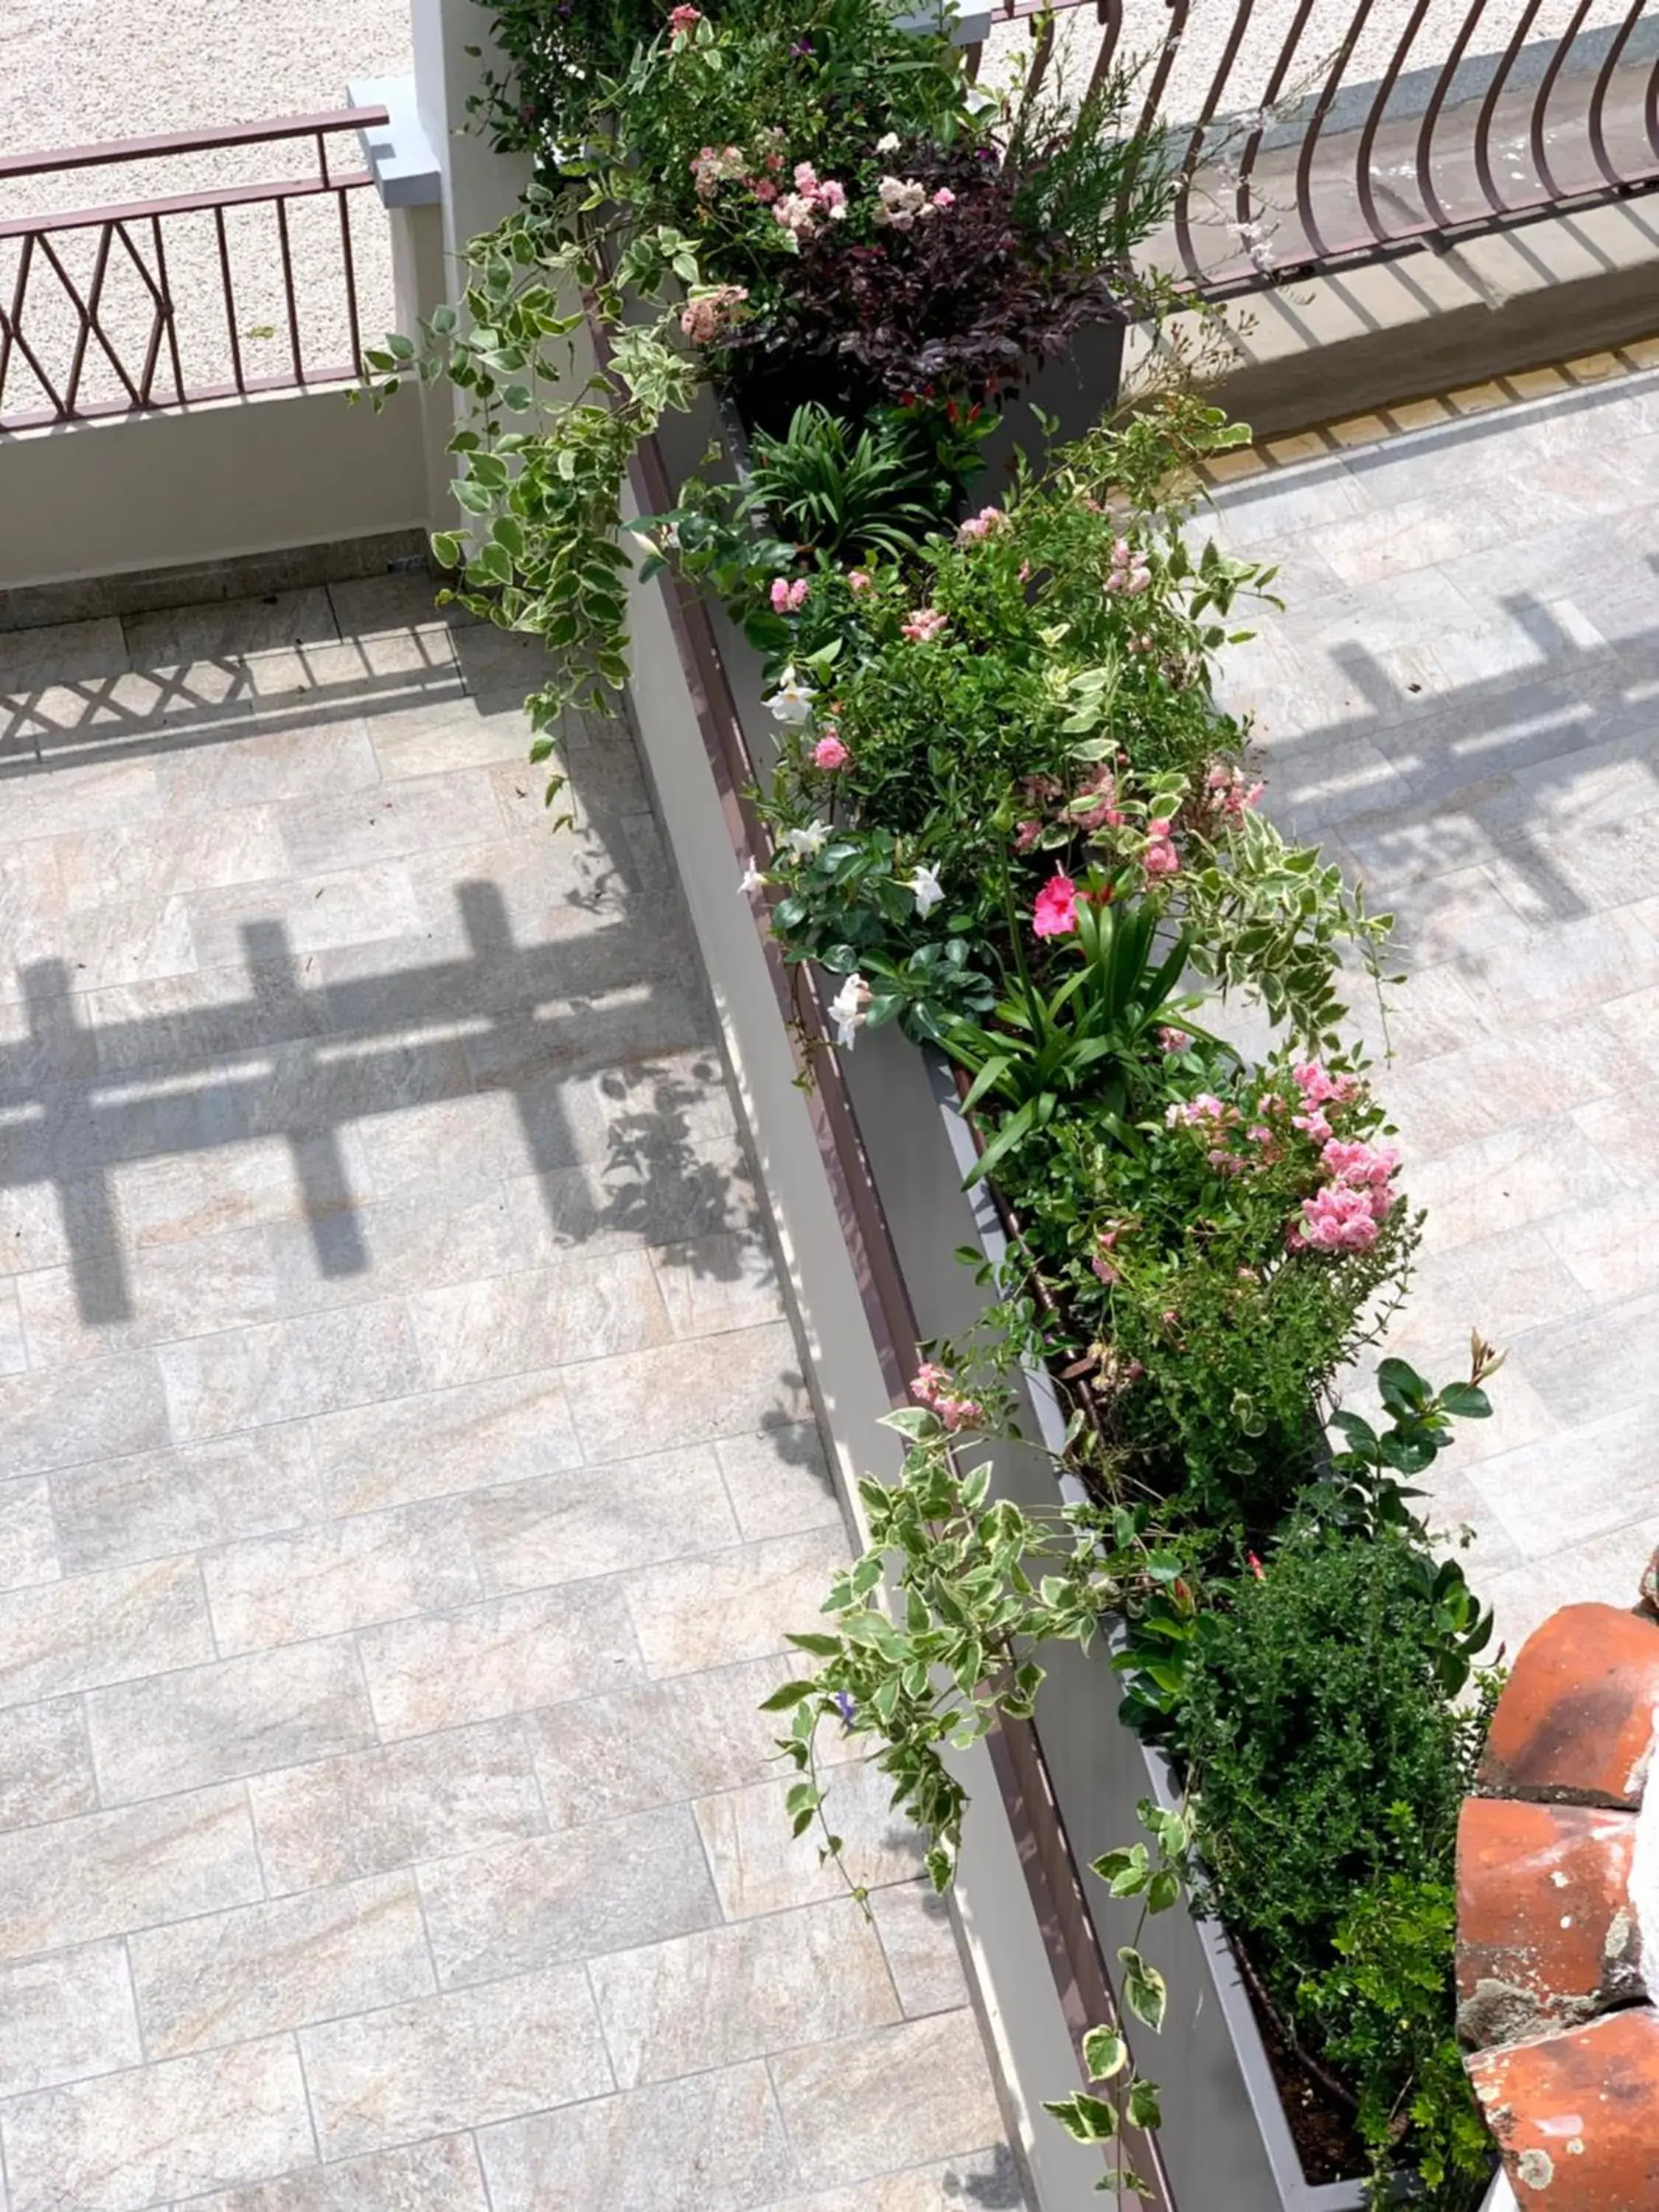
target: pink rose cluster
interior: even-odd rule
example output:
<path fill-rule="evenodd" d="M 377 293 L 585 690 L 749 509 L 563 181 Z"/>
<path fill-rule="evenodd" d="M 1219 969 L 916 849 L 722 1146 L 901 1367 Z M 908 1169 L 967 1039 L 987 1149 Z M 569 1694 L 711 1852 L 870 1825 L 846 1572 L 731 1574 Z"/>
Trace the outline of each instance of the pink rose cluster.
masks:
<path fill-rule="evenodd" d="M 920 1367 L 909 1387 L 912 1396 L 937 1416 L 945 1429 L 952 1433 L 981 1427 L 986 1417 L 981 1402 L 956 1390 L 947 1370 L 930 1361 Z"/>
<path fill-rule="evenodd" d="M 951 210 L 957 196 L 947 187 L 940 187 L 930 195 L 924 185 L 914 179 L 902 179 L 888 174 L 880 179 L 878 185 L 878 204 L 872 215 L 874 223 L 903 232 Z"/>
<path fill-rule="evenodd" d="M 724 285 L 700 294 L 690 301 L 680 315 L 680 326 L 693 344 L 707 345 L 720 338 L 738 318 L 738 312 L 749 298 L 746 288 L 737 285 Z"/>
<path fill-rule="evenodd" d="M 1091 1265 L 1093 1272 L 1101 1282 L 1109 1287 L 1121 1279 L 1121 1270 L 1113 1256 L 1116 1247 L 1130 1224 L 1119 1219 L 1106 1222 L 1097 1232 Z"/>
<path fill-rule="evenodd" d="M 907 620 L 901 626 L 901 634 L 907 641 L 920 643 L 930 642 L 937 639 L 947 624 L 948 617 L 943 611 L 929 607 L 913 610 Z"/>
<path fill-rule="evenodd" d="M 1181 865 L 1179 854 L 1172 839 L 1170 820 L 1165 817 L 1150 820 L 1147 825 L 1147 845 L 1140 858 L 1147 876 L 1155 879 L 1169 878 L 1179 872 Z"/>
<path fill-rule="evenodd" d="M 817 769 L 828 772 L 836 772 L 847 767 L 852 760 L 851 753 L 834 726 L 829 726 L 813 745 L 811 755 L 811 764 Z"/>
<path fill-rule="evenodd" d="M 1152 577 L 1145 554 L 1132 546 L 1128 539 L 1119 538 L 1114 544 L 1105 588 L 1109 593 L 1138 597 L 1151 586 Z"/>
<path fill-rule="evenodd" d="M 958 529 L 957 535 L 958 544 L 970 544 L 981 540 L 1007 526 L 1009 518 L 1004 511 L 988 505 L 976 514 L 963 521 Z"/>
<path fill-rule="evenodd" d="M 819 179 L 811 163 L 804 161 L 796 165 L 793 173 L 794 189 L 777 199 L 772 211 L 776 222 L 799 240 L 815 236 L 822 221 L 838 222 L 846 220 L 847 197 L 844 186 L 834 179 Z"/>
<path fill-rule="evenodd" d="M 667 20 L 671 42 L 676 43 L 690 33 L 697 23 L 702 20 L 702 12 L 695 6 L 683 4 L 676 6 L 671 10 Z"/>
<path fill-rule="evenodd" d="M 1212 764 L 1206 778 L 1206 790 L 1211 799 L 1224 815 L 1236 819 L 1259 803 L 1266 787 L 1261 781 L 1248 783 L 1237 765 L 1218 763 Z"/>
<path fill-rule="evenodd" d="M 1318 1060 L 1296 1066 L 1291 1072 L 1304 1110 L 1292 1115 L 1292 1126 L 1315 1142 L 1324 1143 L 1334 1135 L 1333 1128 L 1323 1109 L 1329 1104 L 1346 1104 L 1351 1101 L 1359 1088 L 1358 1079 L 1351 1075 L 1331 1075 Z"/>
<path fill-rule="evenodd" d="M 698 198 L 711 199 L 721 183 L 744 178 L 748 166 L 742 150 L 733 143 L 718 149 L 706 143 L 688 164 Z"/>
<path fill-rule="evenodd" d="M 1360 1140 L 1331 1139 L 1322 1148 L 1321 1164 L 1329 1179 L 1311 1198 L 1303 1200 L 1300 1220 L 1291 1224 L 1286 1237 L 1291 1249 L 1334 1252 L 1364 1252 L 1375 1245 L 1379 1230 L 1398 1200 L 1391 1181 L 1401 1162 L 1397 1150 L 1391 1146 L 1375 1146 Z"/>
<path fill-rule="evenodd" d="M 771 607 L 775 613 L 785 614 L 799 611 L 808 598 L 810 586 L 808 580 L 802 578 L 792 581 L 778 576 L 772 583 L 769 596 Z"/>

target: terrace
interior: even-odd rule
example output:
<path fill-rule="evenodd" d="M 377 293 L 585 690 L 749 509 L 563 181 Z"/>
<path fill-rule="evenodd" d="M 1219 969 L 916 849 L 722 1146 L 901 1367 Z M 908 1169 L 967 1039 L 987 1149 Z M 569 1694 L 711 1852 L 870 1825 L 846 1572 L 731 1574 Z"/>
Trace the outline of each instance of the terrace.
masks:
<path fill-rule="evenodd" d="M 1039 2109 L 1083 2084 L 1084 2030 L 1114 2020 L 1164 2092 L 1164 2124 L 1125 2124 L 1147 2212 L 1344 2212 L 1361 2203 L 1351 2132 L 1324 2168 L 1253 1966 L 1216 1920 L 1173 1914 L 1143 1939 L 1169 1977 L 1164 2034 L 1142 2033 L 1117 1960 L 1141 1918 L 1086 1869 L 1180 1774 L 1111 1718 L 1120 1678 L 1060 1644 L 1038 1704 L 961 1755 L 973 1804 L 948 1899 L 858 1728 L 826 1725 L 817 1751 L 846 1871 L 789 1832 L 770 1694 L 870 1528 L 856 1474 L 902 1480 L 899 1441 L 878 1428 L 930 1345 L 975 1326 L 984 1301 L 951 1248 L 1006 1255 L 1011 1214 L 961 1188 L 974 1144 L 947 1069 L 888 1027 L 833 1053 L 835 975 L 781 962 L 744 864 L 783 865 L 756 786 L 776 768 L 759 658 L 708 597 L 671 578 L 630 586 L 631 684 L 623 713 L 562 712 L 553 823 L 524 699 L 549 673 L 541 642 L 437 604 L 426 532 L 453 526 L 445 385 L 348 410 L 356 354 L 458 289 L 454 255 L 516 200 L 523 164 L 460 136 L 482 10 L 415 0 L 412 88 L 392 32 L 358 26 L 339 82 L 294 83 L 295 120 L 0 162 L 0 2144 L 11 2212 L 1081 2212 L 1104 2165 Z M 1217 664 L 1218 705 L 1249 719 L 1270 819 L 1395 915 L 1401 982 L 1352 1013 L 1427 1222 L 1410 1296 L 1346 1386 L 1375 1419 L 1382 1356 L 1449 1382 L 1475 1329 L 1507 1352 L 1492 1404 L 1419 1478 L 1437 1547 L 1461 1560 L 1510 1661 L 1562 1607 L 1630 1607 L 1659 1538 L 1659 1483 L 1646 1463 L 1659 1291 L 1650 1088 L 1659 1067 L 1658 355 L 1620 256 L 1561 280 L 1562 243 L 1647 234 L 1659 141 L 1645 7 L 1524 5 L 1329 19 L 1168 25 L 1104 7 L 1055 77 L 1159 29 L 1147 111 L 1176 137 L 1261 106 L 1239 178 L 1203 169 L 1148 251 L 1202 277 L 1237 331 L 1231 389 L 1261 392 L 1270 436 L 1209 464 L 1207 530 L 1283 596 Z M 1401 378 L 1421 302 L 1514 250 L 1534 260 L 1564 335 L 1548 363 L 1503 313 Z M 1600 1727 L 1571 1711 L 1571 1776 L 1484 1769 L 1476 1806 L 1569 1793 L 1635 1832 L 1642 1786 L 1587 1782 Z M 703 450 L 706 410 L 643 445 L 629 496 L 659 508 Z M 1080 1488 L 998 1446 L 996 1494 L 1039 1512 Z M 959 33 L 988 83 L 1028 33 L 1013 9 Z M 1068 1376 L 1017 1375 L 1024 1431 L 1052 1443 Z M 1271 226 L 1287 283 L 1252 264 L 1216 203 Z M 1565 1995 L 1645 2033 L 1642 1982 Z M 1480 1908 L 1519 1946 L 1502 1868 Z"/>

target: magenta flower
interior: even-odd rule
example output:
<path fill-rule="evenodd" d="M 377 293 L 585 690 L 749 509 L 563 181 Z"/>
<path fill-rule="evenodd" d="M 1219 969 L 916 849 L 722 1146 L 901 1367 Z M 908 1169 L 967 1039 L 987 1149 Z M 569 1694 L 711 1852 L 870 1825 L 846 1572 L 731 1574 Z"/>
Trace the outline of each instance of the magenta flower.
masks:
<path fill-rule="evenodd" d="M 1174 844 L 1166 837 L 1156 840 L 1149 845 L 1142 858 L 1142 864 L 1148 876 L 1155 878 L 1168 878 L 1178 872 L 1181 866 L 1180 856 Z"/>
<path fill-rule="evenodd" d="M 1032 926 L 1035 935 L 1044 939 L 1072 933 L 1077 927 L 1077 886 L 1064 872 L 1056 872 L 1040 890 L 1034 903 Z"/>
<path fill-rule="evenodd" d="M 848 765 L 851 759 L 850 752 L 838 735 L 831 732 L 822 736 L 813 747 L 811 756 L 812 765 L 818 769 L 832 772 L 839 770 Z"/>

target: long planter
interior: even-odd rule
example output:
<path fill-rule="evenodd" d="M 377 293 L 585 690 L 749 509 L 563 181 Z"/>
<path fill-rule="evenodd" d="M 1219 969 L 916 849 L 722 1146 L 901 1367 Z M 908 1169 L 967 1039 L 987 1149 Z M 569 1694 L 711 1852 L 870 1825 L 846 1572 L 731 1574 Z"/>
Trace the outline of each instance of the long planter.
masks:
<path fill-rule="evenodd" d="M 1037 2164 L 1044 2212 L 1075 2205 L 1076 2164 L 1042 2142 L 1060 2131 L 1030 2107 L 1074 2086 L 1076 2036 L 1113 2004 L 1103 1964 L 1135 1936 L 1138 1908 L 1110 1899 L 1087 1862 L 1135 1838 L 1139 1800 L 1176 1801 L 1169 1765 L 1116 1721 L 1119 1682 L 1103 1649 L 1087 1656 L 1068 1647 L 1052 1656 L 1031 1744 L 994 1762 L 1000 1790 L 980 1789 L 969 1830 L 1005 1827 L 1001 1880 L 1018 1883 L 1023 1869 L 1054 1973 L 1044 1990 L 1017 1960 L 1006 1972 L 1021 1988 L 999 1988 L 995 1943 L 981 1946 L 985 1996 L 1021 2109 L 1014 2117 Z M 705 814 L 686 803 L 685 733 L 665 726 L 671 671 L 645 664 L 672 636 L 686 693 L 699 708 L 706 758 L 733 845 L 752 843 L 755 825 L 740 789 L 747 763 L 765 773 L 776 732 L 763 708 L 761 661 L 717 608 L 699 605 L 689 623 L 681 588 L 665 578 L 636 594 L 636 712 L 744 1092 L 817 1365 L 821 1407 L 844 1465 L 879 1464 L 880 1449 L 867 1426 L 871 1400 L 836 1380 L 847 1310 L 825 1249 L 799 1224 L 809 1206 L 799 1157 L 800 1094 L 759 1096 L 744 1072 L 764 1049 L 765 1009 L 739 1016 L 738 963 L 750 964 L 732 924 L 752 927 L 732 893 L 738 864 L 726 854 L 712 870 L 726 903 L 714 903 Z M 817 1133 L 867 1318 L 881 1344 L 883 1389 L 895 1395 L 915 1340 L 966 1334 L 982 1315 L 986 1296 L 954 1254 L 966 1244 L 999 1259 L 1004 1236 L 989 1199 L 963 1191 L 973 1150 L 948 1072 L 891 1029 L 866 1034 L 831 1072 L 817 1055 Z M 1168 2212 L 1358 2212 L 1364 2199 L 1358 2182 L 1313 2186 L 1305 2180 L 1239 1968 L 1220 1926 L 1177 1911 L 1161 1917 L 1145 1942 L 1170 1989 L 1164 2033 L 1139 2037 L 1138 2064 L 1164 2087 L 1168 2126 L 1154 2144 L 1135 2147 Z M 700 463 L 712 434 L 733 435 L 708 411 L 670 426 L 640 495 L 647 508 Z M 1054 1478 L 1048 1455 L 1010 1446 L 998 1467 L 1005 1491 L 1032 1505 L 1054 1503 Z M 1045 1376 L 1027 1377 L 1026 1431 L 1057 1445 L 1064 1425 Z M 815 1018 L 798 974 L 784 987 L 773 954 L 774 1024 L 787 988 L 795 989 L 793 1012 Z M 642 634 L 639 620 L 653 592 L 657 619 Z M 1063 2052 L 1062 2072 L 1033 2079 Z M 989 1919 L 983 1878 L 975 1919 Z"/>

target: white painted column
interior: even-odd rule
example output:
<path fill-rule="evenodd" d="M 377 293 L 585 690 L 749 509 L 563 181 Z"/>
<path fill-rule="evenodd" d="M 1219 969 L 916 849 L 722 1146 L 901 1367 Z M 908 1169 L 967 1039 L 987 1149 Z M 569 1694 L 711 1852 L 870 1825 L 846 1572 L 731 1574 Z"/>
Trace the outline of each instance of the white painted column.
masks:
<path fill-rule="evenodd" d="M 468 100 L 481 90 L 487 68 L 499 76 L 506 71 L 493 38 L 494 15 L 474 0 L 411 0 L 416 102 L 419 120 L 441 171 L 444 252 L 452 296 L 461 289 L 462 256 L 470 240 L 492 228 L 515 210 L 532 170 L 528 156 L 498 155 L 468 112 Z"/>

